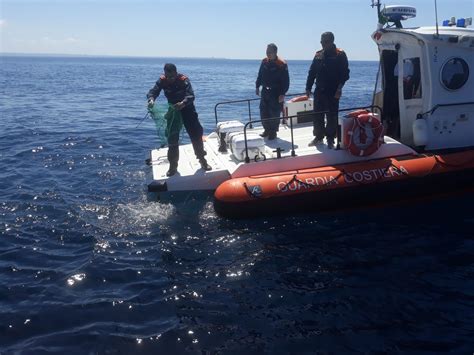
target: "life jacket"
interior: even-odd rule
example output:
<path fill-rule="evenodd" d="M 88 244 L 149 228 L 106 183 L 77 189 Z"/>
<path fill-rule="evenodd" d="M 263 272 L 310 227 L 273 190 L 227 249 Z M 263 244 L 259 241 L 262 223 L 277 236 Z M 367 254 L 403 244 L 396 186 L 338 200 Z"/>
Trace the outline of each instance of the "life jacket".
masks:
<path fill-rule="evenodd" d="M 264 93 L 271 91 L 273 95 L 277 95 L 284 94 L 288 90 L 289 82 L 288 72 L 287 65 L 286 61 L 279 57 L 274 60 L 270 60 L 266 56 L 262 61 L 261 65 L 261 69 L 259 79 L 259 84 L 261 84 L 264 90 Z"/>
<path fill-rule="evenodd" d="M 338 48 L 335 48 L 327 52 L 323 50 L 316 51 L 315 58 L 318 62 L 318 72 L 316 75 L 316 87 L 321 91 L 326 93 L 331 96 L 334 94 L 338 85 L 345 82 L 348 78 L 348 70 L 342 62 L 342 58 L 345 54 L 343 50 Z"/>
<path fill-rule="evenodd" d="M 185 82 L 188 78 L 186 75 L 179 73 L 178 74 L 176 80 L 172 83 L 168 80 L 164 74 L 160 75 L 160 83 L 163 89 L 166 87 L 172 86 L 174 84 L 178 82 L 184 84 Z"/>
<path fill-rule="evenodd" d="M 178 73 L 176 80 L 173 82 L 171 82 L 163 75 L 160 76 L 160 85 L 165 95 L 169 102 L 173 104 L 182 101 L 186 96 L 186 88 L 188 84 L 188 76 Z"/>
<path fill-rule="evenodd" d="M 284 68 L 287 64 L 287 62 L 283 59 L 277 56 L 276 60 L 272 61 L 280 68 Z M 267 58 L 269 57 L 266 57 L 261 61 L 266 64 L 268 63 L 271 63 L 270 59 Z"/>

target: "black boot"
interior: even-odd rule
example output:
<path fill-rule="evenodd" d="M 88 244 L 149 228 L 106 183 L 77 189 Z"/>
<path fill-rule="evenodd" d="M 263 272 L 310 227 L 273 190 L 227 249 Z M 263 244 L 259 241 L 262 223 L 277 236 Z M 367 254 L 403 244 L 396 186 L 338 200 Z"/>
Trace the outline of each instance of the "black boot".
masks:
<path fill-rule="evenodd" d="M 203 157 L 199 159 L 200 164 L 202 169 L 206 171 L 208 171 L 212 170 L 212 167 L 209 165 L 204 157 Z"/>
<path fill-rule="evenodd" d="M 169 178 L 170 177 L 176 174 L 177 172 L 177 164 L 170 164 L 169 170 L 168 170 L 166 174 Z"/>

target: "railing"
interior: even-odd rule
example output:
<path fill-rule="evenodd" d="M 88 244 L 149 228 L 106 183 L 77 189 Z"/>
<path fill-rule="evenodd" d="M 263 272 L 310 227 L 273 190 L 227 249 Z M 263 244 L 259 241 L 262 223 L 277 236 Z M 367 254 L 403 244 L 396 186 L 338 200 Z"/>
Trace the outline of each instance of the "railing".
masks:
<path fill-rule="evenodd" d="M 298 118 L 303 116 L 307 116 L 317 114 L 331 113 L 327 110 L 325 111 L 307 111 L 296 115 L 270 118 L 252 121 L 251 120 L 244 125 L 244 133 L 245 155 L 245 162 L 248 163 L 251 161 L 248 155 L 247 132 L 247 128 L 252 128 L 252 123 L 274 120 L 278 119 L 279 120 L 286 120 L 290 122 L 291 144 L 291 155 L 292 157 L 296 156 L 294 145 L 293 122 L 293 118 Z M 382 110 L 379 106 L 375 105 L 366 105 L 368 106 L 346 108 L 338 110 L 337 113 L 358 110 L 365 109 L 369 109 L 373 112 L 376 108 L 380 113 L 380 118 L 382 115 Z M 338 125 L 336 140 L 337 142 L 336 149 L 340 149 L 341 131 L 340 125 Z"/>
<path fill-rule="evenodd" d="M 217 125 L 218 121 L 219 123 L 217 111 L 218 106 L 230 104 L 235 104 L 240 103 L 247 102 L 249 119 L 250 124 L 252 122 L 252 118 L 251 107 L 250 102 L 254 101 L 258 101 L 261 100 L 261 96 L 257 98 L 251 99 L 245 99 L 229 101 L 220 102 L 215 105 L 214 109 L 216 125 Z M 306 93 L 298 93 L 294 94 L 286 94 L 285 97 L 290 97 L 306 95 Z M 252 128 L 251 124 L 249 128 Z"/>
<path fill-rule="evenodd" d="M 433 108 L 428 111 L 421 113 L 417 115 L 417 119 L 422 119 L 423 117 L 424 116 L 428 114 L 432 115 L 438 108 L 443 107 L 459 106 L 466 105 L 473 105 L 474 103 L 474 102 L 464 102 L 460 103 L 442 104 L 438 104 L 434 106 L 433 107 Z"/>

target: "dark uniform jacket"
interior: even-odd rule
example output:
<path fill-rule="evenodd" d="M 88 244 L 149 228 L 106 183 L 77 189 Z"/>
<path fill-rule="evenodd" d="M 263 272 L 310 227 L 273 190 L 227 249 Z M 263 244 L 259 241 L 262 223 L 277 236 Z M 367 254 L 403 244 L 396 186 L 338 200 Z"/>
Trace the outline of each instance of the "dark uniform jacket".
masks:
<path fill-rule="evenodd" d="M 183 101 L 185 104 L 185 106 L 189 106 L 193 104 L 194 100 L 194 93 L 191 84 L 189 80 L 185 75 L 178 73 L 176 80 L 172 83 L 162 74 L 153 88 L 147 93 L 147 98 L 152 98 L 155 100 L 160 94 L 162 89 L 169 103 L 174 104 Z"/>
<path fill-rule="evenodd" d="M 328 50 L 321 50 L 316 53 L 308 73 L 306 85 L 306 90 L 310 91 L 316 78 L 316 91 L 325 95 L 334 96 L 339 85 L 343 85 L 349 78 L 348 60 L 344 51 L 334 46 L 334 47 Z"/>
<path fill-rule="evenodd" d="M 268 90 L 276 96 L 283 95 L 288 91 L 289 85 L 289 76 L 288 67 L 286 61 L 282 60 L 281 58 L 277 57 L 277 59 L 272 61 L 267 58 L 264 58 L 261 63 L 258 75 L 256 82 L 256 86 L 258 89 L 261 85 L 265 90 Z"/>

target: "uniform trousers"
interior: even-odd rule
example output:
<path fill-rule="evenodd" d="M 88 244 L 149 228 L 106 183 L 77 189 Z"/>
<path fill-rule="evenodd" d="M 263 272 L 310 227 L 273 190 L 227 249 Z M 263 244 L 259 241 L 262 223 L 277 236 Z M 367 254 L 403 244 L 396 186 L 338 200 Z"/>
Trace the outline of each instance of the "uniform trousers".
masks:
<path fill-rule="evenodd" d="M 202 139 L 203 133 L 203 128 L 199 121 L 197 112 L 196 111 L 194 105 L 189 105 L 182 109 L 181 112 L 184 126 L 191 140 L 195 154 L 198 159 L 203 159 L 206 154 L 204 148 Z M 175 167 L 178 165 L 179 155 L 179 131 L 171 130 L 170 134 L 168 137 L 168 152 L 167 154 L 170 165 Z"/>

